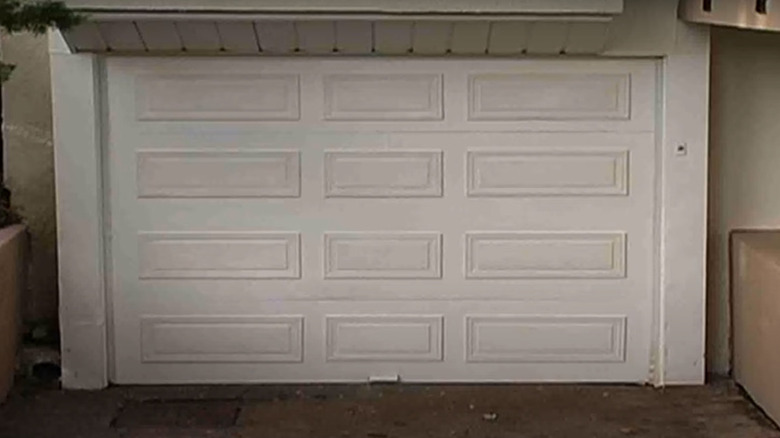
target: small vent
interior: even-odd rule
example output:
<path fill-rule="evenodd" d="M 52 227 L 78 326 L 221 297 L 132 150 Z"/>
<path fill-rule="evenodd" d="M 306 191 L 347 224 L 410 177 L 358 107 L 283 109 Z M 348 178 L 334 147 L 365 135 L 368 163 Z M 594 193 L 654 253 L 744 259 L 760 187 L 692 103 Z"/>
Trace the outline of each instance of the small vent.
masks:
<path fill-rule="evenodd" d="M 756 13 L 764 15 L 766 15 L 768 11 L 768 6 L 769 0 L 756 0 L 756 4 L 755 9 Z"/>

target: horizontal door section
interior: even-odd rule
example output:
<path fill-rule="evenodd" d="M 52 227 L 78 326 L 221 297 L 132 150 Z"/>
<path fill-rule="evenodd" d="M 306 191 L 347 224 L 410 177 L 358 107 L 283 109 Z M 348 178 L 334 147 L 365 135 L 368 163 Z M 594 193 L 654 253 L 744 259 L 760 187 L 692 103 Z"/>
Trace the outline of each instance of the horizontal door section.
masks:
<path fill-rule="evenodd" d="M 524 315 L 466 315 L 464 321 L 465 362 L 506 363 L 546 362 L 550 363 L 583 362 L 613 363 L 625 361 L 626 318 L 622 316 Z M 302 362 L 304 346 L 303 331 L 305 316 L 142 316 L 141 323 L 143 361 L 149 363 L 217 363 L 244 362 L 249 363 Z M 445 359 L 444 328 L 444 315 L 423 315 L 355 314 L 351 315 L 325 315 L 325 361 L 332 362 L 390 361 L 395 362 L 440 362 Z"/>
<path fill-rule="evenodd" d="M 216 60 L 159 58 L 145 59 L 113 58 L 107 65 L 114 84 L 122 82 L 132 96 L 128 108 L 134 123 L 153 126 L 165 123 L 192 125 L 236 122 L 247 125 L 286 126 L 302 124 L 323 129 L 375 130 L 378 125 L 393 129 L 461 131 L 465 128 L 472 130 L 549 130 L 575 132 L 650 132 L 654 130 L 655 109 L 656 63 L 644 61 L 608 60 L 485 60 L 478 63 L 459 63 L 462 68 L 453 68 L 435 60 L 418 60 L 413 63 L 373 59 L 370 66 L 363 60 L 326 60 L 278 59 L 260 64 L 255 60 L 233 59 L 229 69 Z"/>
<path fill-rule="evenodd" d="M 302 190 L 312 190 L 319 198 L 420 198 L 453 195 L 457 187 L 451 187 L 445 192 L 445 176 L 453 177 L 454 169 L 444 172 L 445 162 L 464 161 L 465 194 L 469 197 L 538 197 L 542 196 L 583 197 L 628 196 L 631 177 L 629 171 L 630 153 L 627 147 L 552 146 L 544 147 L 527 147 L 519 139 L 517 147 L 496 149 L 467 146 L 464 154 L 456 150 L 395 149 L 383 150 L 360 148 L 323 151 L 314 164 L 324 176 L 322 182 L 301 174 L 301 150 L 142 150 L 137 153 L 136 175 L 137 197 L 143 198 L 300 198 Z"/>
<path fill-rule="evenodd" d="M 621 279 L 626 277 L 627 235 L 620 232 L 470 232 L 465 235 L 463 255 L 465 262 L 462 276 L 469 279 Z M 302 277 L 301 256 L 301 236 L 297 233 L 254 232 L 250 233 L 213 232 L 147 232 L 138 235 L 139 279 L 298 279 Z M 325 233 L 322 239 L 323 268 L 322 279 L 382 280 L 410 280 L 441 279 L 443 275 L 444 245 L 451 246 L 456 242 L 445 243 L 443 234 L 431 232 L 368 232 L 352 233 Z M 321 276 L 317 271 L 305 274 Z M 446 270 L 454 272 L 455 265 Z"/>
<path fill-rule="evenodd" d="M 234 299 L 229 299 L 221 306 L 213 306 L 209 315 L 152 313 L 139 315 L 138 322 L 127 322 L 121 339 L 126 342 L 137 336 L 140 355 L 135 367 L 120 367 L 117 383 L 252 382 L 356 382 L 379 381 L 422 382 L 568 381 L 573 380 L 642 382 L 646 376 L 641 339 L 648 334 L 641 317 L 619 310 L 616 306 L 563 304 L 552 305 L 496 301 L 448 302 L 410 302 L 312 301 L 279 303 L 246 301 L 246 313 L 222 313 Z"/>

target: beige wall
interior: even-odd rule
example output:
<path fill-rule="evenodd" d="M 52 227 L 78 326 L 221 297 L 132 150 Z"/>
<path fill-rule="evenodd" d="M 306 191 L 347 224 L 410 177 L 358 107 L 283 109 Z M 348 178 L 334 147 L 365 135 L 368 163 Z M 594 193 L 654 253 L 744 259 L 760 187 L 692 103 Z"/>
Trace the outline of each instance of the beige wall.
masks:
<path fill-rule="evenodd" d="M 780 351 L 777 347 L 777 336 L 780 331 L 780 297 L 777 293 L 777 288 L 780 283 L 780 234 L 772 232 L 734 233 L 731 256 L 734 262 L 732 286 L 733 290 L 734 375 L 735 379 L 773 420 L 780 421 L 780 372 Z"/>
<path fill-rule="evenodd" d="M 7 184 L 12 191 L 12 202 L 29 226 L 31 237 L 31 276 L 27 293 L 22 299 L 24 317 L 27 321 L 57 318 L 57 279 L 55 209 L 51 109 L 51 94 L 48 55 L 48 41 L 46 37 L 33 37 L 29 35 L 19 35 L 11 37 L 2 36 L 3 59 L 18 66 L 10 82 L 3 87 L 5 155 L 5 175 Z"/>
<path fill-rule="evenodd" d="M 18 299 L 21 293 L 25 288 L 25 258 L 27 254 L 27 234 L 24 226 L 17 225 L 0 230 L 0 404 L 3 402 L 12 385 L 15 372 L 19 337 L 19 304 Z"/>
<path fill-rule="evenodd" d="M 708 338 L 710 370 L 717 372 L 727 371 L 729 367 L 728 235 L 731 230 L 745 228 L 780 228 L 780 33 L 769 33 L 721 28 L 715 28 L 712 35 L 713 46 L 710 175 L 710 232 L 708 278 Z"/>

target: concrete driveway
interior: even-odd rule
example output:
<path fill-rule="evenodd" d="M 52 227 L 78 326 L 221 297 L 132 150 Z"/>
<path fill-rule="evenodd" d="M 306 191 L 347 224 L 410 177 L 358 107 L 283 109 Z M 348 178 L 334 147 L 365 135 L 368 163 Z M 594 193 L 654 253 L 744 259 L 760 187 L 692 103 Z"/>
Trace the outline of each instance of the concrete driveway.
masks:
<path fill-rule="evenodd" d="M 575 385 L 345 386 L 256 386 L 123 387 L 96 392 L 68 392 L 22 384 L 17 387 L 7 403 L 0 408 L 0 437 L 136 438 L 147 437 L 194 438 L 206 437 L 277 438 L 396 438 L 438 437 L 597 438 L 651 437 L 656 438 L 780 438 L 780 433 L 729 381 L 702 387 L 657 389 L 632 386 Z"/>

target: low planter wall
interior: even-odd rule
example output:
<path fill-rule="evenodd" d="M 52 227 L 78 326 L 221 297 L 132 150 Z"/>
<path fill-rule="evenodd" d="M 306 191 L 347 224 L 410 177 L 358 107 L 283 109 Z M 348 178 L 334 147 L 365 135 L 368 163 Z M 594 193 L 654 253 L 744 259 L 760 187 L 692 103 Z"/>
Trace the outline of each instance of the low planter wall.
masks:
<path fill-rule="evenodd" d="M 780 352 L 778 345 L 780 334 L 780 231 L 759 231 L 757 232 L 737 232 L 732 235 L 732 289 L 734 378 L 750 395 L 761 408 L 776 422 L 780 422 Z"/>
<path fill-rule="evenodd" d="M 19 340 L 20 317 L 20 299 L 25 287 L 27 260 L 28 237 L 25 226 L 16 225 L 0 229 L 0 403 L 4 401 L 13 383 Z"/>

